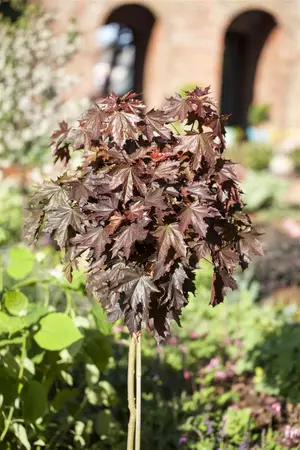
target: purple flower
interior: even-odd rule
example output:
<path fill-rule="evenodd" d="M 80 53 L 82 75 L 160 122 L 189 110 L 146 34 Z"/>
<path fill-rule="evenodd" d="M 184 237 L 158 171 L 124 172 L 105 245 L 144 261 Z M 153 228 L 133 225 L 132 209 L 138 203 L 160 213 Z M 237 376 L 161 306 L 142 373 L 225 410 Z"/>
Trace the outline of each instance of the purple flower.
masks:
<path fill-rule="evenodd" d="M 249 436 L 247 435 L 246 435 L 242 442 L 240 444 L 238 448 L 238 450 L 248 450 L 249 448 L 249 444 L 250 444 L 249 440 Z"/>
<path fill-rule="evenodd" d="M 209 419 L 205 419 L 204 422 L 204 423 L 207 427 L 207 432 L 209 435 L 213 435 L 214 433 L 214 428 L 212 423 Z"/>
<path fill-rule="evenodd" d="M 278 402 L 274 402 L 271 406 L 272 410 L 274 414 L 280 414 L 281 412 L 281 404 Z"/>
<path fill-rule="evenodd" d="M 214 359 L 213 357 L 205 367 L 205 370 L 208 371 L 212 369 L 214 369 L 219 366 L 220 363 L 220 359 L 218 357 L 214 357 Z"/>
<path fill-rule="evenodd" d="M 284 434 L 285 439 L 290 440 L 294 443 L 292 444 L 296 444 L 300 443 L 300 427 L 291 427 L 290 425 L 286 425 L 285 429 Z"/>
<path fill-rule="evenodd" d="M 189 435 L 186 434 L 182 435 L 179 439 L 178 444 L 181 446 L 186 445 L 188 441 L 188 436 Z"/>

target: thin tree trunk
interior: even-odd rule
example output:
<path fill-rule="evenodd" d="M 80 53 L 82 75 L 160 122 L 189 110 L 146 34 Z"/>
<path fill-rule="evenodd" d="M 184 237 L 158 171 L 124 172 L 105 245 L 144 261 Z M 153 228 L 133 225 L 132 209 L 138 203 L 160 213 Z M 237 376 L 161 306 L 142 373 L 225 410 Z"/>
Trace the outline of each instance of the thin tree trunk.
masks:
<path fill-rule="evenodd" d="M 128 398 L 128 407 L 130 414 L 128 425 L 127 448 L 127 450 L 134 450 L 135 425 L 136 413 L 135 403 L 134 386 L 135 378 L 134 380 L 135 364 L 136 336 L 132 336 L 130 342 L 128 358 L 128 373 L 127 380 L 128 386 L 127 384 Z"/>
<path fill-rule="evenodd" d="M 142 368 L 141 359 L 141 341 L 143 335 L 139 334 L 136 339 L 136 429 L 135 446 L 135 450 L 140 450 L 141 446 L 141 392 L 142 394 L 141 387 Z"/>

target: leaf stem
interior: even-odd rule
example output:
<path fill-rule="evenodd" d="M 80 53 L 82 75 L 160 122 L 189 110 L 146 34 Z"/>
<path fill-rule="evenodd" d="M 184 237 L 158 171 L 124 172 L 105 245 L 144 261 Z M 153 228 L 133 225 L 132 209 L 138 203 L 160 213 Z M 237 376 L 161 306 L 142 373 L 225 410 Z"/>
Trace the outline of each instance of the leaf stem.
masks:
<path fill-rule="evenodd" d="M 22 380 L 24 372 L 24 362 L 26 355 L 26 342 L 27 334 L 24 334 L 22 337 L 21 355 L 20 358 L 20 366 L 18 376 L 18 388 L 17 390 L 19 395 L 21 392 L 23 387 Z M 9 430 L 13 416 L 14 412 L 14 406 L 11 406 L 9 409 L 8 415 L 5 421 L 5 425 L 0 437 L 0 442 L 3 442 Z"/>
<path fill-rule="evenodd" d="M 127 448 L 127 450 L 134 450 L 135 423 L 136 415 L 135 403 L 134 388 L 134 374 L 135 358 L 136 340 L 135 336 L 131 336 L 128 357 L 128 372 L 127 379 L 128 401 L 128 407 L 130 414 L 128 425 Z"/>
<path fill-rule="evenodd" d="M 70 314 L 72 310 L 72 297 L 68 289 L 66 289 L 65 293 L 66 299 L 66 303 L 65 314 Z"/>
<path fill-rule="evenodd" d="M 2 433 L 0 437 L 0 442 L 3 442 L 9 429 L 11 421 L 13 416 L 14 410 L 14 406 L 11 406 L 9 410 L 8 416 L 7 417 L 5 421 L 5 425 Z"/>
<path fill-rule="evenodd" d="M 141 387 L 142 369 L 141 356 L 141 341 L 142 337 L 141 332 L 136 338 L 136 429 L 135 446 L 135 450 L 140 450 L 141 446 L 141 396 L 142 392 Z"/>

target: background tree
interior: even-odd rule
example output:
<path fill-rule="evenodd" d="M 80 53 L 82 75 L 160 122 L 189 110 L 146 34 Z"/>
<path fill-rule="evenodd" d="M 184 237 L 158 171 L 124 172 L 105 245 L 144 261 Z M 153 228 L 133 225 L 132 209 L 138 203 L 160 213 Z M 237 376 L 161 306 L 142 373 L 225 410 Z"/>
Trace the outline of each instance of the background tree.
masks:
<path fill-rule="evenodd" d="M 76 49 L 76 33 L 74 24 L 70 24 L 70 31 L 57 36 L 51 28 L 52 17 L 33 5 L 25 6 L 22 2 L 22 8 L 14 10 L 18 13 L 11 21 L 9 17 L 0 16 L 0 167 L 16 164 L 21 166 L 28 165 L 45 160 L 48 154 L 46 149 L 49 144 L 49 135 L 59 118 L 75 119 L 79 113 L 78 105 L 73 101 L 64 101 L 63 94 L 75 84 L 76 78 L 67 74 L 65 68 L 68 61 Z M 2 6 L 5 13 L 6 2 Z"/>

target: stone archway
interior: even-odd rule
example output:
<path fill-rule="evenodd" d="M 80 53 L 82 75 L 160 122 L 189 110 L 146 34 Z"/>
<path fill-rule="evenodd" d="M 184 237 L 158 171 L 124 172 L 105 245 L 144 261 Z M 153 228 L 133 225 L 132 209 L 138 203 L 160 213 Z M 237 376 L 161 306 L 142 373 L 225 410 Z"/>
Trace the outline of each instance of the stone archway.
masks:
<path fill-rule="evenodd" d="M 148 46 L 156 19 L 153 13 L 147 8 L 138 4 L 125 4 L 113 10 L 106 19 L 103 26 L 98 30 L 105 32 L 110 30 L 111 34 L 115 33 L 115 38 L 112 38 L 107 54 L 101 52 L 107 65 L 106 74 L 106 78 L 102 87 L 102 93 L 106 94 L 113 90 L 115 85 L 120 91 L 116 93 L 120 95 L 131 89 L 139 93 L 143 93 L 144 81 L 144 70 Z M 118 78 L 123 81 L 118 84 Z"/>
<path fill-rule="evenodd" d="M 247 115 L 248 109 L 253 99 L 254 87 L 256 72 L 259 59 L 263 48 L 267 39 L 272 31 L 277 25 L 276 21 L 272 15 L 262 10 L 250 10 L 240 14 L 234 18 L 226 31 L 224 42 L 221 107 L 223 112 L 232 114 L 229 124 L 235 126 L 239 126 L 245 128 L 247 125 Z"/>

